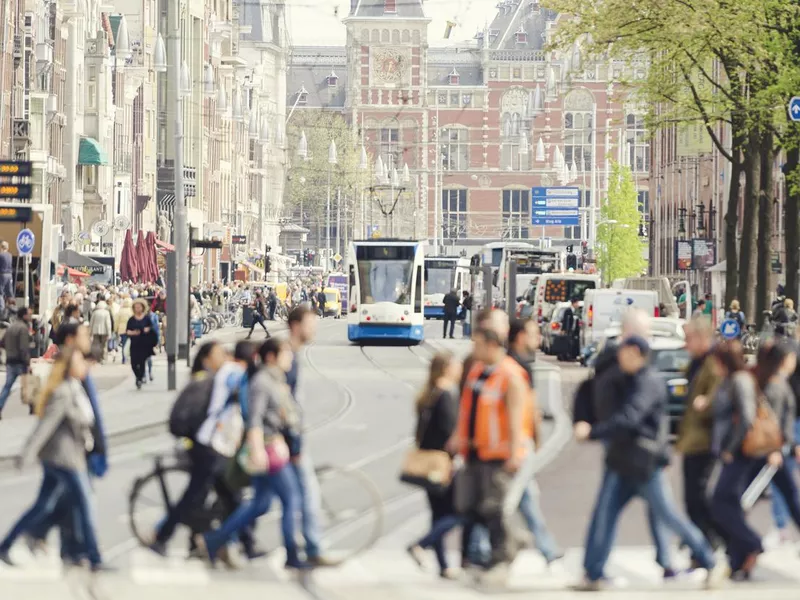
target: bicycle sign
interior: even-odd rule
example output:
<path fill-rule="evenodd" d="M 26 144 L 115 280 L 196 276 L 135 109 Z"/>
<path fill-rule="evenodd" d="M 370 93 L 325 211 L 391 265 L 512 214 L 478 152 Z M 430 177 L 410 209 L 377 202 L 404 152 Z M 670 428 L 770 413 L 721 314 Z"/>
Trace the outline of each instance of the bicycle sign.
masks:
<path fill-rule="evenodd" d="M 741 327 L 739 323 L 736 319 L 727 319 L 722 322 L 720 328 L 720 332 L 722 336 L 726 339 L 730 340 L 735 339 L 739 337 L 741 333 Z"/>
<path fill-rule="evenodd" d="M 35 235 L 31 230 L 26 228 L 20 231 L 16 239 L 16 244 L 20 255 L 28 255 L 32 253 L 35 243 Z"/>

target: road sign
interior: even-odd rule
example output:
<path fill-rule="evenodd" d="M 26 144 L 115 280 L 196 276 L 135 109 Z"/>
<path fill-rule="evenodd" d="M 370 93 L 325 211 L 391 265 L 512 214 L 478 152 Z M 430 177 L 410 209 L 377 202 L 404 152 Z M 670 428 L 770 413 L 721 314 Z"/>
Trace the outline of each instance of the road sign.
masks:
<path fill-rule="evenodd" d="M 338 252 L 333 256 L 333 260 L 338 263 L 339 262 L 342 260 L 342 257 Z"/>
<path fill-rule="evenodd" d="M 741 327 L 738 321 L 730 318 L 723 321 L 720 327 L 720 332 L 723 337 L 730 340 L 735 339 L 739 337 L 741 333 Z"/>
<path fill-rule="evenodd" d="M 30 177 L 32 173 L 32 162 L 28 161 L 0 161 L 0 177 Z"/>
<path fill-rule="evenodd" d="M 26 228 L 19 232 L 16 239 L 16 244 L 20 255 L 27 255 L 32 253 L 35 243 L 35 238 L 34 234 L 31 230 Z"/>
<path fill-rule="evenodd" d="M 800 122 L 800 96 L 793 96 L 789 102 L 788 107 L 789 116 L 790 120 L 796 122 Z"/>
<path fill-rule="evenodd" d="M 32 209 L 28 206 L 4 206 L 0 208 L 0 222 L 11 222 L 26 223 L 32 221 Z"/>
<path fill-rule="evenodd" d="M 532 198 L 531 209 L 532 225 L 549 226 L 576 226 L 580 224 L 579 208 L 580 204 L 580 189 L 576 187 L 533 187 L 532 192 Z"/>
<path fill-rule="evenodd" d="M 191 248 L 212 249 L 221 249 L 223 245 L 223 242 L 219 240 L 207 240 L 195 239 L 191 241 Z"/>
<path fill-rule="evenodd" d="M 24 199 L 28 200 L 31 199 L 32 193 L 32 186 L 29 184 L 0 184 L 0 198 L 19 199 Z"/>
<path fill-rule="evenodd" d="M 246 235 L 232 235 L 231 239 L 231 243 L 234 244 L 246 244 Z"/>

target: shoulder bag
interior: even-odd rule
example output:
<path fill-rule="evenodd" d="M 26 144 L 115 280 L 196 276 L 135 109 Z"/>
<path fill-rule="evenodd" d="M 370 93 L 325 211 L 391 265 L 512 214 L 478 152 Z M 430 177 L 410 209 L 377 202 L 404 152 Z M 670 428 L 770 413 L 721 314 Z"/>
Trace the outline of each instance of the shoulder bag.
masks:
<path fill-rule="evenodd" d="M 444 493 L 448 488 L 452 480 L 453 470 L 453 461 L 449 454 L 442 450 L 425 450 L 418 448 L 430 425 L 433 413 L 433 407 L 428 407 L 419 418 L 424 420 L 424 426 L 420 428 L 419 437 L 416 442 L 417 447 L 411 449 L 405 457 L 401 471 L 400 480 L 404 483 L 416 486 L 435 493 Z"/>
<path fill-rule="evenodd" d="M 763 394 L 757 400 L 756 412 L 753 421 L 742 442 L 741 451 L 744 456 L 752 458 L 762 458 L 775 451 L 781 450 L 784 441 L 779 421 L 766 398 Z"/>

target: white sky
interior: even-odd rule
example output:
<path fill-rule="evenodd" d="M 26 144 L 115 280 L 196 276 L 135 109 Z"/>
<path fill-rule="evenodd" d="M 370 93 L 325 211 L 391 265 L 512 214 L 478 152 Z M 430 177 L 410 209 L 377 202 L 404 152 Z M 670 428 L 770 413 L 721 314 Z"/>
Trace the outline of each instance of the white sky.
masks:
<path fill-rule="evenodd" d="M 286 0 L 287 10 L 287 19 L 291 44 L 299 46 L 327 46 L 344 45 L 346 37 L 345 27 L 340 21 L 348 15 L 350 8 L 350 0 Z M 432 46 L 473 39 L 477 29 L 496 15 L 497 0 L 424 0 L 423 6 L 426 16 L 432 19 L 428 29 L 429 43 Z M 443 39 L 447 20 L 457 22 L 449 40 Z"/>

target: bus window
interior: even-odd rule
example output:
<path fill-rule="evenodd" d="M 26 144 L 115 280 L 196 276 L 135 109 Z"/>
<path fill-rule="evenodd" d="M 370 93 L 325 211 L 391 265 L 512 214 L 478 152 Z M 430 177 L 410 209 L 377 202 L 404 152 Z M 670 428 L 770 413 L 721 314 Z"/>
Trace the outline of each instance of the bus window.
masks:
<path fill-rule="evenodd" d="M 422 269 L 419 265 L 417 268 L 415 286 L 414 309 L 415 312 L 422 312 L 423 300 Z"/>

